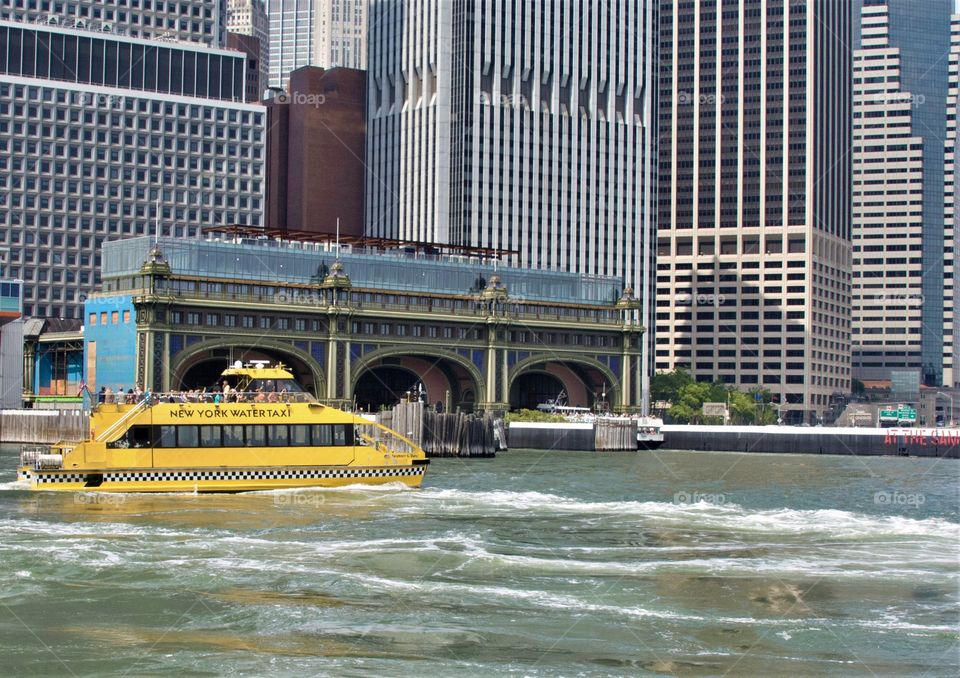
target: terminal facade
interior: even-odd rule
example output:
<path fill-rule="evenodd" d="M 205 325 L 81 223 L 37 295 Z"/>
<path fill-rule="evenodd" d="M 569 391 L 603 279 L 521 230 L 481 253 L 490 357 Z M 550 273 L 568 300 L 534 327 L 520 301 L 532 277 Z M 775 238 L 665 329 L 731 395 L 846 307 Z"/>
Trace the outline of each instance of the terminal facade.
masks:
<path fill-rule="evenodd" d="M 392 241 L 354 239 L 350 245 L 325 241 L 325 236 L 265 235 L 261 229 L 239 229 L 203 240 L 143 237 L 104 243 L 101 292 L 86 301 L 84 337 L 86 382 L 90 390 L 139 388 L 159 392 L 214 388 L 221 370 L 235 361 L 267 360 L 286 364 L 306 388 L 327 404 L 370 411 L 412 394 L 447 412 L 531 408 L 562 395 L 570 405 L 630 412 L 641 411 L 642 327 L 639 322 L 640 305 L 622 279 L 498 266 L 490 249 L 439 253 L 434 246 L 404 246 Z"/>

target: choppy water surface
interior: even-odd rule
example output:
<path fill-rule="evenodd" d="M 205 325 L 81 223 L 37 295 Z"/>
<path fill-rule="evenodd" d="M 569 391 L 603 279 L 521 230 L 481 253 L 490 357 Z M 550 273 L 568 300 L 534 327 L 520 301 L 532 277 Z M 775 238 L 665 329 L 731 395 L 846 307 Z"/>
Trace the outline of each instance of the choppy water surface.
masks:
<path fill-rule="evenodd" d="M 422 491 L 395 488 L 204 496 L 171 496 L 29 493 L 8 482 L 0 493 L 0 654 L 3 674 L 86 674 L 489 675 L 496 673 L 522 675 L 956 675 L 958 660 L 959 463 L 926 459 L 781 456 L 665 452 L 629 454 L 512 451 L 494 460 L 434 460 Z M 13 479 L 14 450 L 0 455 L 6 479 Z"/>

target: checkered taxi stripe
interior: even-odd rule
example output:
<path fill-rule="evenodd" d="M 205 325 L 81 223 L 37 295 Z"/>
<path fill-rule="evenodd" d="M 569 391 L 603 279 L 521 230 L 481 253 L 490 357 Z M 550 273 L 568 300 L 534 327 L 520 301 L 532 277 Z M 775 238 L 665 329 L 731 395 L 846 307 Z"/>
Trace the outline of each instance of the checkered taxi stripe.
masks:
<path fill-rule="evenodd" d="M 315 479 L 324 478 L 362 478 L 416 476 L 423 475 L 425 470 L 424 466 L 394 468 L 280 469 L 219 470 L 202 471 L 194 470 L 107 472 L 102 474 L 102 482 L 135 482 L 245 480 Z M 38 484 L 73 483 L 85 483 L 88 478 L 88 473 L 32 471 Z"/>

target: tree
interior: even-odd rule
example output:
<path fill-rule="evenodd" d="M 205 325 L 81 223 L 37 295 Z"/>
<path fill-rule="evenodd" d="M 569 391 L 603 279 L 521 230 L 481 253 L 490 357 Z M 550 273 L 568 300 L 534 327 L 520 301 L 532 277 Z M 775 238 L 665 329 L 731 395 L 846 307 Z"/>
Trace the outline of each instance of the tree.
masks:
<path fill-rule="evenodd" d="M 667 401 L 675 404 L 678 402 L 679 394 L 682 388 L 695 382 L 690 374 L 682 368 L 678 368 L 670 372 L 664 372 L 655 374 L 651 380 L 651 398 L 655 401 Z"/>
<path fill-rule="evenodd" d="M 751 424 L 755 422 L 757 406 L 753 396 L 741 391 L 731 389 L 729 396 L 729 407 L 731 423 L 738 425 Z"/>

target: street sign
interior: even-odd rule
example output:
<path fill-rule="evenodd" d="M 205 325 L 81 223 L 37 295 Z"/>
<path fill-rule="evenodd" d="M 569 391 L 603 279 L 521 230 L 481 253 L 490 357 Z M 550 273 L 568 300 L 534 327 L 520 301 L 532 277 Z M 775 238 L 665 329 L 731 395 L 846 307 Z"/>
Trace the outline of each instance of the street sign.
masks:
<path fill-rule="evenodd" d="M 703 416 L 713 416 L 722 417 L 726 420 L 727 414 L 726 402 L 703 402 Z"/>
<path fill-rule="evenodd" d="M 906 406 L 901 406 L 896 409 L 881 409 L 879 412 L 879 419 L 884 420 L 893 420 L 909 422 L 915 422 L 917 418 L 917 413 L 916 409 Z"/>

